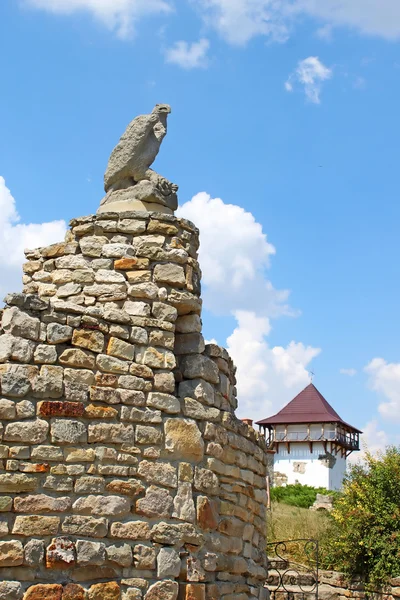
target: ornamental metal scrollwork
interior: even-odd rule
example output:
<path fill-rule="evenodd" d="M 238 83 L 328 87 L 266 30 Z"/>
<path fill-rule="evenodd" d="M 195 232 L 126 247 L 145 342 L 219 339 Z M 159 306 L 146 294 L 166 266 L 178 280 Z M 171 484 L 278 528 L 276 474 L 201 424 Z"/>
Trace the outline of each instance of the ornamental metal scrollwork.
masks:
<path fill-rule="evenodd" d="M 304 600 L 318 600 L 318 541 L 311 539 L 295 539 L 276 542 L 267 544 L 268 568 L 268 578 L 265 585 L 269 589 L 272 600 L 292 600 L 300 597 Z"/>

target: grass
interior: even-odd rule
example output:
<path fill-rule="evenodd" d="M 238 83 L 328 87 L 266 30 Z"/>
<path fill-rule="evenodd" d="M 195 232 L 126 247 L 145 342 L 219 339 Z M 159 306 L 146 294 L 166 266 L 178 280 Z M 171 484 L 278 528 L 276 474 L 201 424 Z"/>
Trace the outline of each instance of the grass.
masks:
<path fill-rule="evenodd" d="M 271 510 L 267 516 L 267 542 L 272 542 L 284 540 L 303 539 L 317 539 L 322 545 L 330 526 L 331 520 L 328 514 L 324 511 L 311 511 L 308 509 L 291 506 L 283 503 L 273 502 L 271 506 Z M 301 550 L 301 545 L 292 544 L 287 547 L 288 557 L 299 562 L 307 562 L 306 557 Z"/>

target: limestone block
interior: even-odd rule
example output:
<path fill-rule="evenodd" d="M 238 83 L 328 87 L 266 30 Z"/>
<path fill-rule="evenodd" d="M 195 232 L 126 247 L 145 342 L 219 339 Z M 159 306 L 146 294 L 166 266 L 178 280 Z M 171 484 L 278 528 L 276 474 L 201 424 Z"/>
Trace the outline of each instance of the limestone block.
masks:
<path fill-rule="evenodd" d="M 79 347 L 98 353 L 102 352 L 104 348 L 104 334 L 99 331 L 96 331 L 84 329 L 75 329 L 73 333 L 72 340 L 72 344 Z"/>
<path fill-rule="evenodd" d="M 167 487 L 176 488 L 177 486 L 177 480 L 176 467 L 175 467 L 168 463 L 153 463 L 143 459 L 139 464 L 138 474 L 142 477 L 149 483 L 161 484 Z"/>
<path fill-rule="evenodd" d="M 199 297 L 187 291 L 181 291 L 173 289 L 168 293 L 168 302 L 176 308 L 179 316 L 194 313 L 200 314 L 201 312 L 202 301 Z"/>
<path fill-rule="evenodd" d="M 178 577 L 180 572 L 181 566 L 181 561 L 178 552 L 173 548 L 166 548 L 161 548 L 159 553 L 157 557 L 157 576 L 159 579 L 163 579 L 167 577 Z"/>
<path fill-rule="evenodd" d="M 161 444 L 162 440 L 162 433 L 160 429 L 155 427 L 142 425 L 137 425 L 136 428 L 135 440 L 137 444 Z"/>
<path fill-rule="evenodd" d="M 75 565 L 75 552 L 74 543 L 69 539 L 65 537 L 58 537 L 52 539 L 52 540 L 46 551 L 46 568 L 51 569 L 64 569 Z"/>
<path fill-rule="evenodd" d="M 203 337 L 201 333 L 195 333 L 189 333 L 177 334 L 175 338 L 175 354 L 179 355 L 194 354 L 201 354 L 204 350 L 205 346 Z"/>
<path fill-rule="evenodd" d="M 159 392 L 153 392 L 148 395 L 147 404 L 149 407 L 158 409 L 169 414 L 176 414 L 180 412 L 180 403 L 178 399 L 174 396 L 167 394 Z"/>
<path fill-rule="evenodd" d="M 194 355 L 185 356 L 181 362 L 181 369 L 184 378 L 191 379 L 196 379 L 198 378 L 203 379 L 211 383 L 216 384 L 219 382 L 219 373 L 217 365 L 209 358 L 201 354 L 192 354 Z"/>
<path fill-rule="evenodd" d="M 0 399 L 0 419 L 3 420 L 10 420 L 15 418 L 16 414 L 16 406 L 15 402 L 10 400 L 4 399 Z"/>
<path fill-rule="evenodd" d="M 32 383 L 35 379 L 37 377 L 38 371 L 37 367 L 33 367 L 20 365 L 7 365 L 4 371 L 0 372 L 1 388 L 3 394 L 11 397 L 22 398 L 28 394 L 31 391 Z"/>
<path fill-rule="evenodd" d="M 103 442 L 104 443 L 122 443 L 126 442 L 134 444 L 134 430 L 132 425 L 100 423 L 98 424 L 90 424 L 88 427 L 88 439 L 89 443 Z M 122 410 L 131 410 L 126 407 L 123 407 Z"/>
<path fill-rule="evenodd" d="M 46 479 L 43 485 L 44 489 L 49 489 L 61 492 L 71 491 L 73 488 L 73 479 L 69 477 L 58 477 L 50 475 Z"/>
<path fill-rule="evenodd" d="M 16 497 L 14 501 L 14 509 L 16 512 L 29 513 L 65 512 L 70 509 L 72 502 L 69 497 L 60 497 L 54 498 L 41 493 L 37 495 L 30 495 L 23 497 Z"/>
<path fill-rule="evenodd" d="M 130 511 L 130 501 L 126 498 L 122 498 L 118 496 L 102 496 L 88 495 L 90 496 L 78 498 L 73 504 L 72 508 L 75 513 L 86 515 L 107 516 L 120 516 L 128 514 Z"/>
<path fill-rule="evenodd" d="M 169 580 L 165 580 L 154 583 L 149 589 L 145 595 L 144 600 L 176 600 L 178 596 L 179 587 L 177 582 Z"/>
<path fill-rule="evenodd" d="M 3 567 L 17 566 L 23 564 L 23 547 L 21 542 L 13 540 L 14 541 L 0 541 L 0 566 Z"/>
<path fill-rule="evenodd" d="M 106 548 L 107 559 L 112 562 L 116 563 L 118 565 L 122 566 L 127 567 L 131 566 L 132 562 L 132 550 L 130 545 L 125 543 L 111 545 Z"/>
<path fill-rule="evenodd" d="M 179 317 L 176 321 L 176 332 L 183 334 L 192 333 L 196 333 L 194 332 L 200 333 L 202 329 L 201 317 L 197 314 L 190 314 L 188 315 L 184 315 Z"/>
<path fill-rule="evenodd" d="M 194 483 L 194 487 L 196 490 L 215 495 L 219 493 L 219 481 L 217 476 L 210 470 L 197 467 L 195 467 Z"/>
<path fill-rule="evenodd" d="M 140 544 L 135 545 L 133 550 L 134 556 L 134 563 L 136 568 L 142 570 L 153 570 L 156 565 L 156 551 L 154 548 Z"/>
<path fill-rule="evenodd" d="M 27 400 L 23 400 L 23 401 L 17 403 L 16 406 L 16 416 L 20 419 L 31 418 L 35 416 L 35 405 L 31 402 Z"/>
<path fill-rule="evenodd" d="M 92 537 L 97 538 L 102 538 L 106 536 L 108 531 L 108 519 L 101 517 L 97 518 L 86 516 L 72 515 L 65 518 L 62 524 L 62 532 L 71 535 Z"/>
<path fill-rule="evenodd" d="M 173 460 L 178 460 L 198 462 L 204 457 L 204 444 L 201 433 L 195 421 L 188 419 L 183 419 L 171 418 L 166 420 L 164 424 L 165 440 L 165 448 L 168 457 Z"/>
<path fill-rule="evenodd" d="M 72 327 L 66 325 L 62 325 L 58 323 L 50 323 L 47 327 L 47 339 L 48 343 L 52 344 L 56 344 L 65 343 L 71 340 L 73 331 Z"/>
<path fill-rule="evenodd" d="M 63 371 L 62 367 L 57 367 L 53 365 L 42 365 L 39 376 L 32 382 L 32 393 L 35 398 L 60 398 L 63 394 Z"/>
<path fill-rule="evenodd" d="M 175 379 L 173 373 L 169 372 L 159 372 L 154 375 L 154 388 L 156 391 L 170 393 L 174 392 L 175 388 Z"/>
<path fill-rule="evenodd" d="M 68 348 L 67 350 L 64 350 L 59 359 L 61 364 L 66 366 L 75 367 L 79 369 L 94 369 L 96 362 L 94 355 L 84 351 L 72 348 Z"/>
<path fill-rule="evenodd" d="M 197 419 L 212 421 L 216 421 L 220 420 L 221 412 L 219 409 L 211 407 L 207 407 L 202 404 L 196 400 L 192 398 L 184 398 L 184 415 Z"/>
<path fill-rule="evenodd" d="M 0 474 L 0 492 L 13 493 L 28 492 L 36 490 L 39 484 L 38 478 L 29 475 L 19 474 L 14 474 L 6 473 L 4 474 Z"/>
<path fill-rule="evenodd" d="M 164 320 L 173 323 L 176 321 L 178 314 L 177 309 L 174 307 L 162 302 L 154 302 L 152 308 L 152 315 L 157 319 Z"/>
<path fill-rule="evenodd" d="M 43 540 L 35 539 L 31 539 L 24 545 L 24 564 L 30 566 L 37 567 L 41 565 L 44 561 L 45 549 L 45 545 Z"/>
<path fill-rule="evenodd" d="M 26 338 L 33 341 L 38 341 L 40 332 L 40 320 L 37 318 L 31 317 L 27 314 L 23 312 L 15 306 L 10 308 L 5 309 L 2 316 L 2 327 L 5 332 L 17 337 Z"/>
<path fill-rule="evenodd" d="M 140 301 L 131 301 L 129 300 L 124 303 L 124 311 L 130 315 L 135 316 L 140 316 L 144 317 L 149 316 L 151 311 L 151 307 L 148 303 Z"/>
<path fill-rule="evenodd" d="M 176 495 L 174 499 L 174 506 L 173 517 L 183 521 L 194 523 L 195 522 L 196 514 L 193 498 L 192 491 L 192 484 L 188 482 L 180 482 L 178 485 L 178 490 Z"/>
<path fill-rule="evenodd" d="M 21 600 L 23 595 L 22 586 L 20 582 L 12 581 L 0 581 L 0 600 Z"/>
<path fill-rule="evenodd" d="M 61 420 L 56 419 L 51 426 L 51 442 L 57 444 L 75 444 L 87 441 L 87 435 L 86 426 L 82 423 L 78 421 L 65 419 Z"/>
<path fill-rule="evenodd" d="M 130 375 L 125 375 L 120 377 L 119 378 L 118 383 L 120 387 L 130 390 L 138 390 L 142 391 L 145 390 L 147 382 L 142 378 Z"/>
<path fill-rule="evenodd" d="M 97 367 L 102 371 L 108 373 L 123 374 L 129 372 L 129 365 L 127 362 L 115 357 L 103 354 L 98 354 L 96 361 Z"/>
<path fill-rule="evenodd" d="M 148 342 L 148 334 L 146 330 L 146 329 L 139 327 L 132 327 L 130 333 L 130 341 L 136 344 L 143 345 L 147 344 Z"/>
<path fill-rule="evenodd" d="M 96 283 L 125 283 L 125 278 L 123 274 L 112 270 L 98 269 L 95 274 L 95 279 Z"/>
<path fill-rule="evenodd" d="M 10 423 L 6 426 L 4 437 L 4 441 L 25 442 L 32 444 L 40 444 L 46 440 L 49 429 L 49 422 L 39 419 L 30 421 L 21 421 Z"/>
<path fill-rule="evenodd" d="M 49 535 L 55 535 L 58 531 L 60 520 L 58 517 L 48 517 L 35 515 L 29 516 L 20 516 L 18 515 L 15 520 L 12 532 L 13 534 L 27 536 L 38 535 L 42 536 Z"/>
<path fill-rule="evenodd" d="M 145 488 L 139 480 L 131 479 L 126 480 L 113 480 L 106 485 L 106 491 L 116 493 L 128 496 L 132 498 L 142 493 Z"/>
<path fill-rule="evenodd" d="M 142 410 L 136 407 L 132 408 L 125 406 L 123 406 L 121 410 L 121 421 L 127 421 L 143 423 L 161 423 L 162 421 L 161 411 L 157 410 L 152 410 L 148 409 Z M 90 425 L 89 430 L 90 432 Z"/>
<path fill-rule="evenodd" d="M 111 524 L 110 533 L 111 537 L 123 539 L 140 540 L 148 540 L 150 537 L 150 527 L 148 523 L 143 521 L 130 521 L 126 523 L 115 522 Z"/>
<path fill-rule="evenodd" d="M 69 298 L 67 297 L 78 295 L 82 290 L 82 286 L 76 283 L 70 282 L 59 287 L 56 292 L 56 296 L 60 298 Z M 45 295 L 49 295 L 51 294 L 47 294 Z"/>
<path fill-rule="evenodd" d="M 190 397 L 210 406 L 214 406 L 215 397 L 215 393 L 214 388 L 211 384 L 206 381 L 202 379 L 193 379 L 184 381 L 179 384 L 179 396 L 183 398 Z"/>
<path fill-rule="evenodd" d="M 74 491 L 79 494 L 86 494 L 101 493 L 105 491 L 105 482 L 102 477 L 88 476 L 84 476 L 77 479 L 75 483 Z"/>
<path fill-rule="evenodd" d="M 133 257 L 135 254 L 135 249 L 132 245 L 128 244 L 109 243 L 104 245 L 102 251 L 102 255 L 107 258 L 117 258 L 117 259 Z M 121 270 L 121 265 L 127 264 L 120 261 L 116 261 L 117 265 L 114 267 Z"/>
<path fill-rule="evenodd" d="M 154 271 L 154 280 L 159 283 L 166 283 L 166 284 L 178 287 L 184 287 L 186 282 L 185 275 L 183 267 L 172 263 L 167 263 L 165 264 L 156 264 Z"/>
<path fill-rule="evenodd" d="M 171 516 L 173 503 L 173 498 L 167 490 L 152 485 L 146 490 L 146 494 L 145 498 L 139 499 L 136 503 L 136 513 L 148 517 L 162 517 L 167 518 Z"/>
<path fill-rule="evenodd" d="M 158 286 L 151 282 L 144 282 L 140 283 L 136 283 L 129 286 L 128 291 L 128 295 L 133 298 L 139 298 L 153 300 L 157 299 L 158 295 L 158 290 L 159 290 Z"/>
<path fill-rule="evenodd" d="M 111 337 L 108 344 L 107 349 L 107 354 L 115 357 L 131 361 L 133 361 L 135 352 L 135 346 L 122 340 L 115 337 Z"/>
<path fill-rule="evenodd" d="M 76 549 L 77 561 L 78 565 L 84 566 L 95 565 L 101 565 L 105 562 L 106 554 L 106 548 L 104 544 L 100 542 L 95 542 L 80 540 L 78 540 L 75 545 Z"/>
<path fill-rule="evenodd" d="M 104 236 L 88 236 L 82 238 L 79 243 L 83 255 L 94 257 L 100 257 L 102 253 L 102 249 L 104 245 L 108 243 L 108 238 Z"/>

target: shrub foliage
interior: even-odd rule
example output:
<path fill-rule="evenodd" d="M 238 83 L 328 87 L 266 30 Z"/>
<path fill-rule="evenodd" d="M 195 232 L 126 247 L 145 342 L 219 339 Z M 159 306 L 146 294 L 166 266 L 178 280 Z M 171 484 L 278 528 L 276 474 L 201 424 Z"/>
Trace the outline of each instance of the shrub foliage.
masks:
<path fill-rule="evenodd" d="M 335 493 L 324 488 L 315 488 L 310 486 L 298 484 L 290 484 L 290 485 L 279 487 L 273 487 L 271 490 L 271 501 L 282 503 L 301 508 L 309 508 L 315 502 L 317 494 L 321 494 L 333 496 L 337 496 Z"/>
<path fill-rule="evenodd" d="M 371 589 L 385 585 L 389 578 L 400 575 L 400 447 L 387 447 L 386 452 L 374 457 L 367 452 L 365 463 L 351 466 L 343 488 L 343 493 L 336 503 L 331 515 L 333 520 L 331 529 L 322 549 L 322 556 L 325 568 L 332 568 L 343 571 L 351 575 L 362 575 Z"/>

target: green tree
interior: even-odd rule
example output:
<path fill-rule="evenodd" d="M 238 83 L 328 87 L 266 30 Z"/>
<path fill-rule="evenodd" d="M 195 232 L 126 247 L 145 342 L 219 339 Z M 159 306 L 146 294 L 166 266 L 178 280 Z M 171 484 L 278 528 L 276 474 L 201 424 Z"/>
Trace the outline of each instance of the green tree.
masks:
<path fill-rule="evenodd" d="M 400 448 L 388 447 L 385 452 L 376 456 L 366 453 L 365 462 L 352 466 L 344 484 L 343 493 L 337 501 L 334 509 L 331 514 L 333 521 L 332 527 L 322 549 L 322 560 L 325 568 L 332 568 L 343 571 L 351 575 L 363 575 L 369 589 L 385 586 L 389 578 L 400 575 Z"/>

